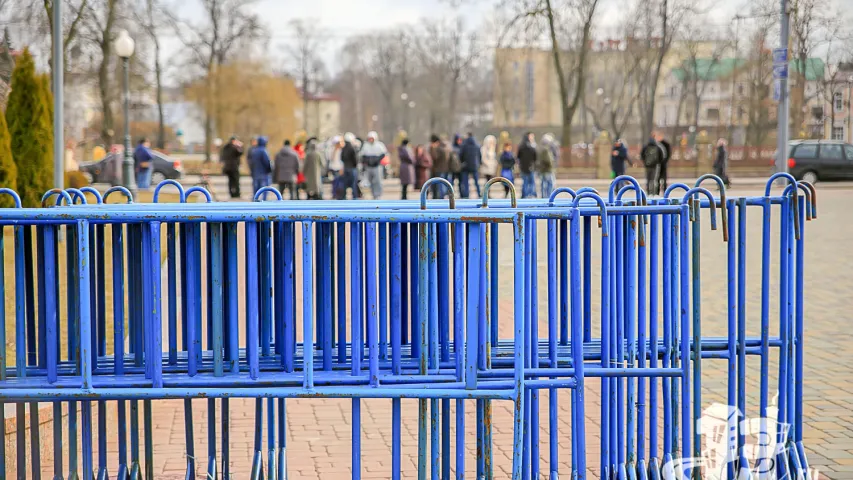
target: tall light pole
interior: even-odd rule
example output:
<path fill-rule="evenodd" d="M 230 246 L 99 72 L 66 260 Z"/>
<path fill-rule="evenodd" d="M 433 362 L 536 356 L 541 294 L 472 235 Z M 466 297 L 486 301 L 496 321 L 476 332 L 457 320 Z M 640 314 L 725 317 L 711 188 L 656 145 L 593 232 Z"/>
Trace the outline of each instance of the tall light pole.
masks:
<path fill-rule="evenodd" d="M 853 73 L 848 78 L 848 100 L 847 104 L 848 118 L 848 130 L 847 143 L 853 143 Z"/>
<path fill-rule="evenodd" d="M 788 60 L 789 26 L 790 16 L 788 0 L 780 0 L 780 46 L 774 53 L 774 76 L 777 82 L 778 94 L 777 127 L 777 149 L 776 172 L 787 172 L 788 139 L 789 135 L 789 106 L 788 83 Z M 780 70 L 777 75 L 777 68 Z"/>
<path fill-rule="evenodd" d="M 136 196 L 136 184 L 134 176 L 134 165 L 131 153 L 131 148 L 129 104 L 129 58 L 134 54 L 135 43 L 126 30 L 121 30 L 118 35 L 114 43 L 114 48 L 118 56 L 122 59 L 124 83 L 123 83 L 124 117 L 124 153 L 122 165 L 123 179 L 123 185 L 130 190 L 134 197 Z"/>
<path fill-rule="evenodd" d="M 64 189 L 64 128 L 63 99 L 64 77 L 64 59 L 63 36 L 60 29 L 53 35 L 52 50 L 52 83 L 54 107 L 53 123 L 54 141 L 53 149 L 54 157 L 54 188 Z M 62 2 L 53 2 L 53 25 L 62 25 Z"/>

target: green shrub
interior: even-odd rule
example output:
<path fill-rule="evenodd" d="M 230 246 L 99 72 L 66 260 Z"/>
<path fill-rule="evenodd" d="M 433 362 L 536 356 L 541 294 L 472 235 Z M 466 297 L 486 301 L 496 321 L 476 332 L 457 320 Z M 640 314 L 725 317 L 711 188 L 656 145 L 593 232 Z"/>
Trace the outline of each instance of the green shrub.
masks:
<path fill-rule="evenodd" d="M 52 146 L 53 138 L 51 97 L 44 76 L 36 76 L 34 60 L 26 48 L 19 57 L 12 75 L 11 89 L 6 112 L 6 120 L 11 140 L 11 150 L 17 169 L 17 188 L 24 206 L 29 207 L 40 206 L 41 196 L 52 187 L 53 164 L 52 157 Z"/>
<path fill-rule="evenodd" d="M 10 136 L 4 115 L 0 115 L 0 187 L 7 188 L 17 191 L 17 169 L 12 156 Z M 14 203 L 11 197 L 3 194 L 0 198 L 0 208 L 14 207 Z"/>

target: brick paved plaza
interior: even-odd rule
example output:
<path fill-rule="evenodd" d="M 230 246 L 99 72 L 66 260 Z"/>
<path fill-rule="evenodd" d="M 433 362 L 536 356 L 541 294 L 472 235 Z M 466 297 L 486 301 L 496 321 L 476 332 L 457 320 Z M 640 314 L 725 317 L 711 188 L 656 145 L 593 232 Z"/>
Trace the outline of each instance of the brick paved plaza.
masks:
<path fill-rule="evenodd" d="M 853 297 L 847 291 L 852 287 L 850 241 L 853 236 L 853 190 L 835 185 L 819 189 L 819 218 L 806 225 L 806 308 L 805 442 L 811 466 L 818 468 L 824 479 L 853 479 L 853 336 L 849 335 Z M 287 402 L 288 439 L 287 452 L 289 479 L 326 479 L 349 478 L 351 462 L 351 400 L 292 399 Z M 183 406 L 181 401 L 154 401 L 154 447 L 158 479 L 183 479 L 186 465 Z M 726 326 L 724 301 L 726 293 L 725 248 L 719 232 L 706 231 L 703 237 L 702 285 L 703 291 L 703 335 L 724 336 Z M 362 478 L 391 478 L 391 400 L 365 400 L 362 412 Z M 252 455 L 254 430 L 254 400 L 231 400 L 231 450 L 233 479 L 248 478 Z M 760 263 L 760 212 L 754 211 L 749 215 L 748 308 L 749 336 L 758 335 Z M 494 434 L 496 478 L 508 478 L 511 461 L 511 404 L 495 404 Z M 587 409 L 588 458 L 591 476 L 598 476 L 600 392 L 597 380 L 588 380 Z M 403 401 L 403 478 L 412 478 L 416 475 L 417 436 L 417 400 Z M 704 404 L 725 400 L 725 360 L 709 360 L 703 363 Z M 570 469 L 570 398 L 567 390 L 559 395 L 560 419 L 560 476 L 568 479 Z M 203 478 L 207 451 L 206 400 L 195 401 L 194 435 L 199 478 Z M 757 416 L 758 360 L 749 360 L 748 417 Z M 475 462 L 474 405 L 466 406 L 468 435 L 466 465 L 472 479 Z M 542 430 L 542 467 L 548 471 L 548 393 L 543 391 L 540 405 Z M 774 264 L 771 274 L 773 281 L 771 320 L 773 336 L 778 332 L 778 265 Z M 501 253 L 502 282 L 511 282 L 511 252 Z M 512 308 L 510 299 L 501 299 L 501 317 L 509 318 Z M 544 287 L 545 257 L 540 254 L 540 280 Z M 115 443 L 109 445 L 110 465 L 115 465 Z M 751 187 L 732 194 L 759 193 Z M 775 361 L 771 363 L 771 378 L 777 378 Z M 45 474 L 51 473 L 51 465 L 44 465 Z M 773 235 L 775 248 L 778 256 L 778 240 Z M 501 336 L 507 335 L 505 321 Z M 547 289 L 539 288 L 543 299 Z M 592 297 L 597 304 L 597 290 Z"/>

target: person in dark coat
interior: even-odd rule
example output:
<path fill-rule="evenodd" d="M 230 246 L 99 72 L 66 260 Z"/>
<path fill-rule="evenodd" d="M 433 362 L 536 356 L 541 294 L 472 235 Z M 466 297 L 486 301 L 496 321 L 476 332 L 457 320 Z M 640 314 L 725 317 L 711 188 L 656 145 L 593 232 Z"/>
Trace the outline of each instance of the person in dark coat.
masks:
<path fill-rule="evenodd" d="M 231 198 L 240 198 L 240 189 L 239 180 L 240 176 L 239 169 L 241 160 L 243 153 L 243 144 L 237 138 L 232 136 L 226 144 L 222 148 L 220 152 L 220 160 L 223 165 L 223 173 L 228 179 L 228 183 L 229 193 Z"/>
<path fill-rule="evenodd" d="M 296 199 L 296 182 L 299 169 L 299 161 L 298 156 L 291 146 L 290 140 L 285 140 L 282 149 L 275 155 L 275 164 L 274 179 L 283 195 L 286 188 L 289 191 L 290 199 Z"/>
<path fill-rule="evenodd" d="M 503 152 L 500 157 L 499 161 L 500 167 L 500 176 L 507 179 L 514 184 L 514 172 L 517 161 L 515 156 L 513 153 L 512 145 L 510 142 L 506 142 L 503 148 Z M 510 187 L 505 184 L 505 197 L 510 197 Z"/>
<path fill-rule="evenodd" d="M 668 163 L 672 155 L 672 148 L 669 142 L 664 139 L 662 134 L 658 140 L 663 148 L 663 160 L 658 175 L 658 182 L 660 191 L 660 195 L 664 193 L 668 187 Z"/>
<path fill-rule="evenodd" d="M 415 188 L 416 190 L 420 190 L 424 184 L 431 176 L 432 160 L 426 148 L 422 145 L 418 145 L 415 149 L 415 169 L 416 173 Z"/>
<path fill-rule="evenodd" d="M 271 175 L 272 171 L 270 158 L 266 148 L 267 144 L 267 138 L 262 136 L 257 139 L 258 144 L 252 151 L 249 161 L 253 183 L 253 194 L 255 194 L 262 188 L 271 185 Z"/>
<path fill-rule="evenodd" d="M 643 149 L 641 153 L 641 158 L 646 170 L 647 195 L 658 195 L 660 190 L 660 169 L 666 155 L 665 147 L 661 143 L 662 136 L 658 132 L 653 132 L 648 142 Z"/>
<path fill-rule="evenodd" d="M 433 177 L 444 178 L 452 183 L 452 174 L 450 173 L 448 152 L 440 137 L 436 135 L 432 135 L 429 150 L 429 155 L 433 161 L 432 172 Z M 434 190 L 433 194 L 434 198 L 442 198 L 447 194 L 445 185 L 435 184 Z"/>
<path fill-rule="evenodd" d="M 713 166 L 714 174 L 722 179 L 726 187 L 730 187 L 731 183 L 727 173 L 728 154 L 727 143 L 724 138 L 719 138 L 717 145 L 717 151 L 715 160 Z"/>
<path fill-rule="evenodd" d="M 537 149 L 534 134 L 528 132 L 523 138 L 521 143 L 518 148 L 517 156 L 523 183 L 522 188 L 522 198 L 535 198 L 536 194 L 534 169 L 536 165 L 537 157 Z"/>
<path fill-rule="evenodd" d="M 460 192 L 461 198 L 469 198 L 469 194 L 470 180 L 473 180 L 478 198 L 482 196 L 478 180 L 478 176 L 481 160 L 481 148 L 474 137 L 472 133 L 469 132 L 467 137 L 460 147 L 460 154 L 459 152 L 461 166 L 460 179 Z"/>
<path fill-rule="evenodd" d="M 409 146 L 409 140 L 404 138 L 398 148 L 398 155 L 400 163 L 399 170 L 399 177 L 402 188 L 401 200 L 406 200 L 408 188 L 416 183 L 415 180 L 415 168 L 413 154 Z"/>
<path fill-rule="evenodd" d="M 628 151 L 623 142 L 622 139 L 618 139 L 614 142 L 611 154 L 611 166 L 613 178 L 621 176 L 625 174 L 626 168 L 625 170 L 626 163 L 629 163 L 628 155 Z"/>
<path fill-rule="evenodd" d="M 345 185 L 343 191 L 343 198 L 346 198 L 346 189 L 349 188 L 352 190 L 352 199 L 360 198 L 358 160 L 357 151 L 354 145 L 356 139 L 354 134 L 348 132 L 344 136 L 344 145 L 341 151 L 341 160 L 344 166 Z"/>
<path fill-rule="evenodd" d="M 135 166 L 137 187 L 141 190 L 148 190 L 150 186 L 154 158 L 150 150 L 150 141 L 146 138 L 141 138 L 133 154 L 133 157 Z"/>

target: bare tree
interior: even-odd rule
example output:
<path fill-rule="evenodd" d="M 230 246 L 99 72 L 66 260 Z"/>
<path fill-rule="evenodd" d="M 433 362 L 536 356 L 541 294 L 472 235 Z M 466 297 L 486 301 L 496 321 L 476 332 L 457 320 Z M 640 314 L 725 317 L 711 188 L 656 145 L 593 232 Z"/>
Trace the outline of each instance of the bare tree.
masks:
<path fill-rule="evenodd" d="M 444 131 L 451 131 L 455 125 L 453 113 L 459 111 L 457 103 L 460 89 L 468 71 L 481 54 L 481 45 L 477 31 L 466 31 L 462 16 L 450 21 L 424 21 L 423 34 L 417 38 L 417 50 L 422 68 L 434 78 L 436 88 L 430 89 L 433 95 L 437 93 L 432 100 L 445 108 L 447 113 L 440 125 Z M 430 126 L 432 130 L 438 126 L 434 114 Z M 441 98 L 446 98 L 446 103 L 442 106 Z"/>
<path fill-rule="evenodd" d="M 83 34 L 86 38 L 96 49 L 100 55 L 97 70 L 98 89 L 102 113 L 100 137 L 105 145 L 111 145 L 114 140 L 113 91 L 111 87 L 113 68 L 113 59 L 112 50 L 118 13 L 119 0 L 93 0 L 87 4 L 88 13 L 85 18 L 85 30 Z"/>
<path fill-rule="evenodd" d="M 156 144 L 158 148 L 165 148 L 165 127 L 163 101 L 163 89 L 162 85 L 163 67 L 161 59 L 161 31 L 159 19 L 167 17 L 165 5 L 159 0 L 145 0 L 144 4 L 138 6 L 134 14 L 137 23 L 149 38 L 153 46 L 153 60 L 158 118 L 158 126 Z"/>
<path fill-rule="evenodd" d="M 585 92 L 588 55 L 593 34 L 593 28 L 600 0 L 507 0 L 503 6 L 513 9 L 514 17 L 508 24 L 507 29 L 522 28 L 531 31 L 544 31 L 547 38 L 543 39 L 550 47 L 556 73 L 562 114 L 562 145 L 571 145 L 571 136 L 572 122 L 576 112 L 582 105 Z"/>
<path fill-rule="evenodd" d="M 309 101 L 315 92 L 318 79 L 317 74 L 322 68 L 320 53 L 324 45 L 324 37 L 318 27 L 319 21 L 315 19 L 297 19 L 292 21 L 290 27 L 293 31 L 295 38 L 294 43 L 286 47 L 293 65 L 291 70 L 294 76 L 300 80 L 303 100 L 303 123 L 302 128 L 309 133 L 308 114 Z M 319 125 L 315 126 L 319 129 Z"/>
<path fill-rule="evenodd" d="M 204 14 L 202 23 L 186 19 L 174 19 L 173 23 L 175 31 L 190 52 L 189 61 L 202 71 L 209 85 L 206 90 L 207 100 L 205 107 L 205 156 L 208 162 L 211 157 L 211 146 L 214 126 L 213 121 L 216 105 L 213 100 L 218 91 L 216 69 L 228 61 L 241 45 L 247 45 L 257 40 L 263 30 L 256 15 L 248 11 L 248 7 L 252 4 L 254 0 L 201 0 Z"/>

